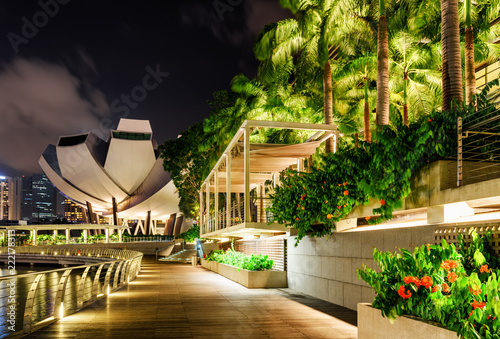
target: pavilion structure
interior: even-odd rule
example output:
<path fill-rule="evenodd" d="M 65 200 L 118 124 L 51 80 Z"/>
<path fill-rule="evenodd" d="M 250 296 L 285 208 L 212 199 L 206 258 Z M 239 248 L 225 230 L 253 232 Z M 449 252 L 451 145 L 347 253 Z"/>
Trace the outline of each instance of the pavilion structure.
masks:
<path fill-rule="evenodd" d="M 279 182 L 280 172 L 288 168 L 303 171 L 311 166 L 311 156 L 326 139 L 333 138 L 336 150 L 339 136 L 337 125 L 284 122 L 245 120 L 201 186 L 199 194 L 200 205 L 200 232 L 202 238 L 220 239 L 225 238 L 240 238 L 249 239 L 262 238 L 286 233 L 289 229 L 284 225 L 273 222 L 273 216 L 267 209 L 270 203 L 269 194 Z M 285 144 L 251 143 L 251 135 L 259 133 L 261 129 L 292 130 L 300 130 L 303 135 L 310 136 L 306 141 L 298 144 Z"/>

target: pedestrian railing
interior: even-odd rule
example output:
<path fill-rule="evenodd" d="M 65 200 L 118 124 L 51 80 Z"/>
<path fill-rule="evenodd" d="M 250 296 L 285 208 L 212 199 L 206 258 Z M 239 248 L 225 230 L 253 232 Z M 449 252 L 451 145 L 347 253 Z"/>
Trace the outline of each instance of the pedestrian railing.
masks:
<path fill-rule="evenodd" d="M 15 255 L 20 254 L 26 255 L 74 257 L 79 255 L 85 263 L 89 258 L 110 259 L 95 263 L 84 265 L 24 274 L 12 275 L 0 277 L 0 319 L 3 326 L 0 325 L 0 337 L 30 333 L 36 329 L 77 311 L 103 297 L 107 297 L 111 293 L 136 278 L 139 272 L 143 254 L 139 252 L 123 250 L 77 248 L 73 246 L 66 247 L 62 246 L 42 247 L 15 247 L 15 253 L 0 253 L 0 260 L 5 261 L 9 269 L 15 269 Z"/>

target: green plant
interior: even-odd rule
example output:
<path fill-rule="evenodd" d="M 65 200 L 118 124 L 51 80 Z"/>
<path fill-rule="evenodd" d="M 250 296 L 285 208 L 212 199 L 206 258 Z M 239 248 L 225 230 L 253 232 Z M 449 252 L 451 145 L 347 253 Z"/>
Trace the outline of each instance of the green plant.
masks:
<path fill-rule="evenodd" d="M 257 255 L 251 254 L 253 255 L 248 256 L 240 252 L 235 251 L 232 249 L 228 249 L 225 253 L 221 250 L 217 250 L 212 252 L 205 258 L 209 261 L 215 261 L 242 269 L 256 271 L 273 269 L 272 268 L 274 264 L 273 260 L 268 258 L 268 255 L 261 254 Z"/>
<path fill-rule="evenodd" d="M 186 231 L 178 235 L 179 238 L 183 239 L 187 242 L 194 242 L 196 239 L 200 239 L 200 229 L 199 225 L 195 224 L 193 226 Z"/>
<path fill-rule="evenodd" d="M 375 295 L 373 307 L 379 308 L 384 316 L 392 320 L 403 314 L 417 316 L 426 320 L 437 322 L 456 332 L 464 338 L 500 338 L 500 301 L 498 288 L 500 280 L 498 267 L 493 266 L 497 261 L 486 262 L 486 254 L 483 239 L 473 233 L 473 240 L 469 247 L 470 253 L 463 257 L 453 244 L 449 245 L 443 240 L 440 245 L 427 245 L 416 247 L 412 253 L 405 249 L 392 253 L 388 252 L 384 253 L 374 250 L 374 258 L 380 269 L 379 272 L 365 266 L 358 273 L 358 277 L 364 280 L 374 289 Z"/>

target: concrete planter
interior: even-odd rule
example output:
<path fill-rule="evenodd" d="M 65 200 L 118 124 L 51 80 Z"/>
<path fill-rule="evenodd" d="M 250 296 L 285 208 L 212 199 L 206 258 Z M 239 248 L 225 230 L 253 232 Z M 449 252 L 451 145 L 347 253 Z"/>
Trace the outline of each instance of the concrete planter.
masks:
<path fill-rule="evenodd" d="M 397 318 L 393 325 L 387 318 L 382 317 L 380 310 L 372 307 L 369 303 L 358 303 L 358 339 L 397 339 L 414 338 L 417 336 L 420 338 L 447 339 L 455 339 L 458 337 L 457 333 L 432 323 L 420 319 L 404 316 Z"/>
<path fill-rule="evenodd" d="M 206 259 L 202 259 L 201 263 L 203 267 L 221 275 L 242 285 L 248 288 L 287 288 L 287 271 L 252 271 L 241 269 L 231 266 L 213 261 L 207 261 Z"/>

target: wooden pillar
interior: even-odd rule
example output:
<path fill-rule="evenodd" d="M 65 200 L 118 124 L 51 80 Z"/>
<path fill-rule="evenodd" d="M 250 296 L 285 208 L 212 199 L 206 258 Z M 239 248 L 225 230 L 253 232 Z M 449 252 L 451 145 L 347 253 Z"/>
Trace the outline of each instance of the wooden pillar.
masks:
<path fill-rule="evenodd" d="M 214 190 L 214 212 L 215 226 L 215 230 L 219 230 L 219 190 L 218 192 L 219 176 L 218 169 L 216 169 L 214 176 L 214 185 L 215 183 Z"/>
<path fill-rule="evenodd" d="M 117 205 L 116 200 L 113 196 L 112 201 L 113 217 L 113 225 L 118 225 L 117 210 Z"/>
<path fill-rule="evenodd" d="M 231 169 L 230 171 L 231 163 L 231 152 L 229 152 L 226 156 L 226 227 L 230 227 L 231 225 L 231 220 L 230 222 L 231 216 Z"/>

